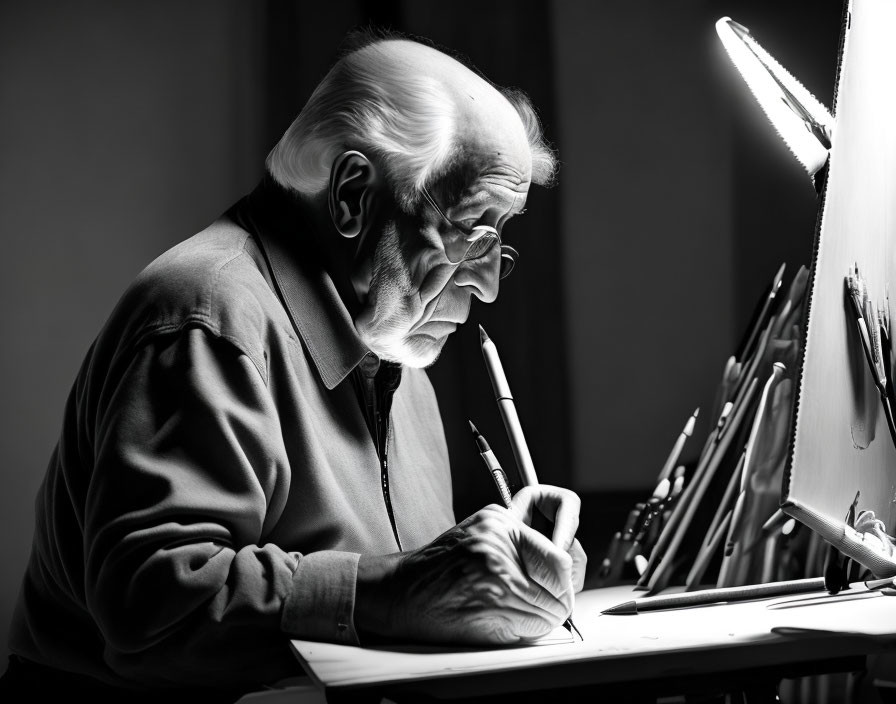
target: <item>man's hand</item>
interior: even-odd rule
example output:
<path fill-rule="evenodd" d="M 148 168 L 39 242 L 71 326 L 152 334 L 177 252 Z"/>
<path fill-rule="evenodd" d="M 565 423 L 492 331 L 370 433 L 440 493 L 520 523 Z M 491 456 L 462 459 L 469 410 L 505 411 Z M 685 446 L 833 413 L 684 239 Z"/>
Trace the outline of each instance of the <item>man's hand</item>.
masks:
<path fill-rule="evenodd" d="M 568 553 L 572 559 L 572 581 L 573 591 L 577 593 L 583 589 L 587 557 L 580 543 L 575 537 L 578 527 L 581 502 L 577 495 L 569 490 L 549 485 L 538 485 L 523 488 L 512 498 L 512 509 L 521 520 L 528 525 L 533 525 L 533 520 L 537 518 L 536 510 L 553 525 L 551 540 L 556 547 Z"/>
<path fill-rule="evenodd" d="M 581 589 L 585 562 L 584 552 L 574 537 L 578 521 L 579 499 L 570 491 L 542 485 L 521 490 L 509 510 L 494 504 L 480 510 L 421 549 L 406 553 L 382 557 L 362 556 L 359 567 L 354 624 L 363 639 L 387 638 L 412 641 L 474 644 L 509 643 L 546 634 L 571 615 L 575 591 Z M 537 508 L 556 523 L 550 539 L 528 525 Z"/>

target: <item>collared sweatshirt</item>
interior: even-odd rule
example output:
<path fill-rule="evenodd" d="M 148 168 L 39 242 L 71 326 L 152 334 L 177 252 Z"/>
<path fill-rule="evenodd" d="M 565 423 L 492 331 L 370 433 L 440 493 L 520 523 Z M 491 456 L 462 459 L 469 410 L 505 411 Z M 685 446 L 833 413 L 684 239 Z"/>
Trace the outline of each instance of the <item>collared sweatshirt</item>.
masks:
<path fill-rule="evenodd" d="M 34 543 L 11 626 L 10 650 L 29 660 L 120 686 L 153 687 L 255 685 L 302 673 L 288 646 L 289 637 L 357 644 L 353 615 L 358 556 L 422 547 L 454 524 L 447 450 L 435 395 L 423 369 L 384 370 L 361 341 L 325 267 L 299 203 L 267 181 L 202 232 L 173 247 L 148 266 L 123 295 L 84 359 L 65 407 L 60 436 L 36 499 Z M 369 381 L 386 375 L 383 386 Z"/>

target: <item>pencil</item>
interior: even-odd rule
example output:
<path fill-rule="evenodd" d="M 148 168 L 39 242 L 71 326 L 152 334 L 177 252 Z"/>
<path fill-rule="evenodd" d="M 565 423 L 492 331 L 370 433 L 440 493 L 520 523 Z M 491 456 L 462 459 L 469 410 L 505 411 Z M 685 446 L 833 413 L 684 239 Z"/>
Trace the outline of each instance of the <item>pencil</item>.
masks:
<path fill-rule="evenodd" d="M 732 516 L 732 511 L 729 510 L 708 539 L 699 552 L 686 579 L 686 591 L 690 592 L 697 589 L 699 584 L 702 579 L 711 559 L 718 549 L 723 539 L 727 533 L 727 528 Z"/>
<path fill-rule="evenodd" d="M 512 497 L 507 481 L 506 475 L 486 440 L 478 430 L 472 421 L 468 421 L 481 456 L 489 472 L 493 479 L 504 504 L 506 508 L 510 508 Z"/>
<path fill-rule="evenodd" d="M 742 360 L 749 357 L 756 339 L 760 332 L 767 324 L 772 305 L 781 287 L 786 266 L 786 262 L 781 264 L 775 274 L 771 283 L 762 297 L 751 322 L 748 326 L 748 333 L 739 347 L 736 357 Z"/>
<path fill-rule="evenodd" d="M 502 418 L 505 425 L 523 485 L 537 485 L 538 481 L 530 453 L 521 426 L 510 389 L 496 347 L 480 324 L 480 340 L 482 351 Z"/>
<path fill-rule="evenodd" d="M 678 511 L 683 509 L 680 520 L 676 522 L 675 531 L 661 554 L 656 547 L 652 552 L 650 562 L 656 561 L 652 574 L 648 576 L 649 566 L 639 581 L 640 586 L 647 586 L 649 593 L 655 593 L 665 587 L 671 576 L 672 563 L 680 546 L 686 532 L 712 479 L 727 451 L 735 434 L 732 429 L 738 428 L 752 401 L 757 385 L 757 379 L 753 378 L 747 390 L 732 414 L 731 420 L 725 424 L 719 434 L 718 445 L 710 455 L 706 465 L 697 469 L 688 488 L 694 490 L 677 503 L 677 510 L 673 512 L 673 518 Z"/>
<path fill-rule="evenodd" d="M 480 324 L 480 337 L 483 353 L 495 393 L 514 453 L 523 485 L 536 486 L 538 481 L 523 433 L 518 419 L 510 390 L 496 349 Z M 509 489 L 505 495 L 506 482 L 502 488 L 501 477 L 505 476 L 499 465 L 500 474 L 492 471 L 504 499 L 506 507 L 510 508 Z M 582 635 L 569 617 L 563 624 L 570 632 L 574 632 L 583 640 Z M 497 466 L 497 460 L 492 453 L 491 458 L 485 458 L 489 469 L 492 458 Z M 474 425 L 470 422 L 472 431 L 481 437 Z"/>
<path fill-rule="evenodd" d="M 648 597 L 625 602 L 602 611 L 601 614 L 630 615 L 650 611 L 747 600 L 773 596 L 825 590 L 824 578 L 808 578 L 761 584 L 700 590 L 692 592 L 686 592 L 665 596 Z"/>
<path fill-rule="evenodd" d="M 660 472 L 659 477 L 660 481 L 669 478 L 678 461 L 682 450 L 688 438 L 692 436 L 697 418 L 699 414 L 699 406 L 688 419 L 683 429 L 677 438 L 669 455 Z"/>

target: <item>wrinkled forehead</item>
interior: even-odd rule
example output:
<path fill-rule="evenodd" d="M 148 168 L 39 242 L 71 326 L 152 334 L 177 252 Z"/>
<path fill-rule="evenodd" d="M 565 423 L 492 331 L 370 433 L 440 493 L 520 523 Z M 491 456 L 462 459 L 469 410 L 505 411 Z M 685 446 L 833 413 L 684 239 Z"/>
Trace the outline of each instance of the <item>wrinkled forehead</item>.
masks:
<path fill-rule="evenodd" d="M 439 202 L 444 203 L 446 208 L 453 208 L 485 205 L 497 207 L 502 213 L 519 212 L 524 208 L 531 181 L 529 164 L 505 158 L 503 154 L 493 154 L 480 152 L 459 158 L 452 169 L 440 179 L 438 188 Z"/>
<path fill-rule="evenodd" d="M 478 82 L 479 91 L 466 91 L 456 97 L 455 134 L 457 143 L 473 167 L 483 174 L 500 172 L 515 176 L 519 182 L 531 181 L 532 161 L 531 149 L 523 122 L 516 110 L 500 92 L 474 75 Z"/>
<path fill-rule="evenodd" d="M 439 201 L 448 208 L 462 205 L 469 206 L 487 202 L 500 207 L 505 211 L 520 211 L 524 206 L 531 181 L 531 153 L 527 142 L 520 148 L 514 149 L 498 144 L 477 144 L 460 146 L 449 167 L 438 179 L 433 187 Z"/>

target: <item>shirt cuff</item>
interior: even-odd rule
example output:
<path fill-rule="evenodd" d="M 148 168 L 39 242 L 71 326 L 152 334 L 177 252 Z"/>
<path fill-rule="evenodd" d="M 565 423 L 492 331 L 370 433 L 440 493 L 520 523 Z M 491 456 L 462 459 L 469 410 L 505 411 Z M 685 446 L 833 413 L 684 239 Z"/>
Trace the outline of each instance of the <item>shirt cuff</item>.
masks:
<path fill-rule="evenodd" d="M 281 625 L 283 631 L 295 638 L 355 645 L 360 643 L 353 621 L 359 554 L 339 551 L 320 551 L 300 556 L 297 569 L 293 572 L 291 590 L 284 603 Z"/>

